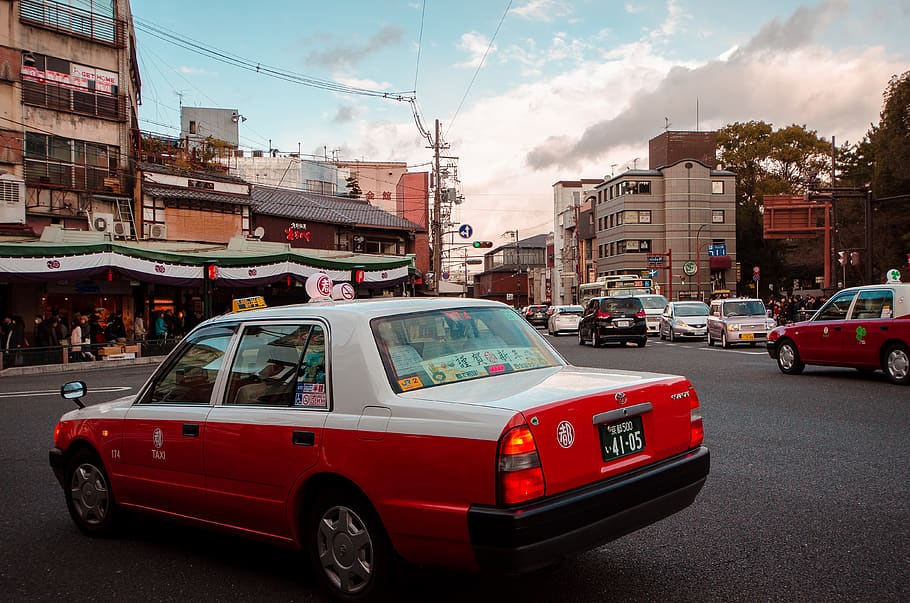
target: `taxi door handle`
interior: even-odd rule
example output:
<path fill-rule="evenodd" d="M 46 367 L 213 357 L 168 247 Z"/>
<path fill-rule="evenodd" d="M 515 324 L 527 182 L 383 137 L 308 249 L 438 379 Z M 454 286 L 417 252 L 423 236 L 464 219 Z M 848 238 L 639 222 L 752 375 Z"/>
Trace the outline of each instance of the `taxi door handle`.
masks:
<path fill-rule="evenodd" d="M 839 331 L 842 330 L 842 327 L 838 326 L 835 326 L 834 329 L 835 331 Z"/>
<path fill-rule="evenodd" d="M 292 442 L 294 445 L 309 446 L 313 446 L 315 441 L 315 432 L 295 430 L 292 434 Z"/>
<path fill-rule="evenodd" d="M 199 433 L 199 424 L 183 424 L 182 433 L 184 436 L 193 437 L 198 437 Z"/>
<path fill-rule="evenodd" d="M 880 330 L 885 331 L 889 330 L 888 329 L 888 326 L 884 325 L 880 325 Z"/>

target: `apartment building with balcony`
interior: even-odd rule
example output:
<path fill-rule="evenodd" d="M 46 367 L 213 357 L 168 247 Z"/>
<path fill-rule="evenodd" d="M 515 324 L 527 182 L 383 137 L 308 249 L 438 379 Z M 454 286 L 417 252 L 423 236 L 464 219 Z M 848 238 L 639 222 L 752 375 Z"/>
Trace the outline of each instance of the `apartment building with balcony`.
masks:
<path fill-rule="evenodd" d="M 583 205 L 593 196 L 595 187 L 604 180 L 599 179 L 561 180 L 553 184 L 554 208 L 553 247 L 553 269 L 551 277 L 552 304 L 571 304 L 576 302 L 578 281 L 585 282 L 581 268 L 584 262 L 580 254 L 581 246 L 578 234 L 578 223 Z"/>

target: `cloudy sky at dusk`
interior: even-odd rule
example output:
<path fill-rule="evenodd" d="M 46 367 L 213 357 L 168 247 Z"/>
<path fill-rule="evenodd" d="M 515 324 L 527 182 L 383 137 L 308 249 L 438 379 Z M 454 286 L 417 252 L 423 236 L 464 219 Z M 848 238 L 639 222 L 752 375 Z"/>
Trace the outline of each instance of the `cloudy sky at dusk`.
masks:
<path fill-rule="evenodd" d="M 141 128 L 171 135 L 179 132 L 179 105 L 238 109 L 247 119 L 240 128 L 241 148 L 280 151 L 372 161 L 406 161 L 413 171 L 428 170 L 432 154 L 417 127 L 410 103 L 350 90 L 393 92 L 392 97 L 414 95 L 423 125 L 430 130 L 438 118 L 449 155 L 457 156 L 463 204 L 456 209 L 455 220 L 473 225 L 476 237 L 504 244 L 503 230 L 518 228 L 523 236 L 552 231 L 552 184 L 559 180 L 598 178 L 647 164 L 647 141 L 664 130 L 712 130 L 737 121 L 764 120 L 778 127 L 800 124 L 840 143 L 858 141 L 878 118 L 889 77 L 910 70 L 910 0 L 832 0 L 798 3 L 781 0 L 714 2 L 688 0 L 464 0 L 460 2 L 407 0 L 312 2 L 179 2 L 172 0 L 132 0 L 137 32 L 142 86 Z M 148 33 L 148 26 L 180 36 L 182 47 Z M 238 63 L 262 64 L 281 77 L 238 67 Z M 220 61 L 197 51 L 199 46 L 224 54 Z"/>

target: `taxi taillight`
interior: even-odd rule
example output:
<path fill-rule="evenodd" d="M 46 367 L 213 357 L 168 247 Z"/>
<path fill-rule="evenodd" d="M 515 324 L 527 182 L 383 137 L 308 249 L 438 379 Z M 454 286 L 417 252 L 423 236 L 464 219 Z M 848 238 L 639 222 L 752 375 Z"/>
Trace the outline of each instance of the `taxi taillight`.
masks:
<path fill-rule="evenodd" d="M 58 441 L 61 430 L 61 424 L 62 423 L 58 422 L 55 427 L 54 434 L 54 444 L 55 448 L 58 444 Z"/>
<path fill-rule="evenodd" d="M 704 439 L 704 433 L 703 422 L 698 399 L 693 389 L 690 394 L 690 449 L 701 445 Z"/>
<path fill-rule="evenodd" d="M 544 478 L 534 438 L 527 424 L 511 428 L 500 440 L 498 460 L 498 499 L 500 504 L 511 505 L 527 501 L 544 496 L 545 488 Z"/>

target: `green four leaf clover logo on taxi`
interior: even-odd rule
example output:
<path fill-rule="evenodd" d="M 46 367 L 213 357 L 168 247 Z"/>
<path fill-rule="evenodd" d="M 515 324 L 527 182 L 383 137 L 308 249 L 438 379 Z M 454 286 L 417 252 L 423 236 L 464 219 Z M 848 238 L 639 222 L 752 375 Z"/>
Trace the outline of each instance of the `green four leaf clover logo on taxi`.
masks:
<path fill-rule="evenodd" d="M 856 328 L 856 338 L 861 344 L 865 344 L 864 338 L 868 332 L 864 327 L 860 326 Z"/>

